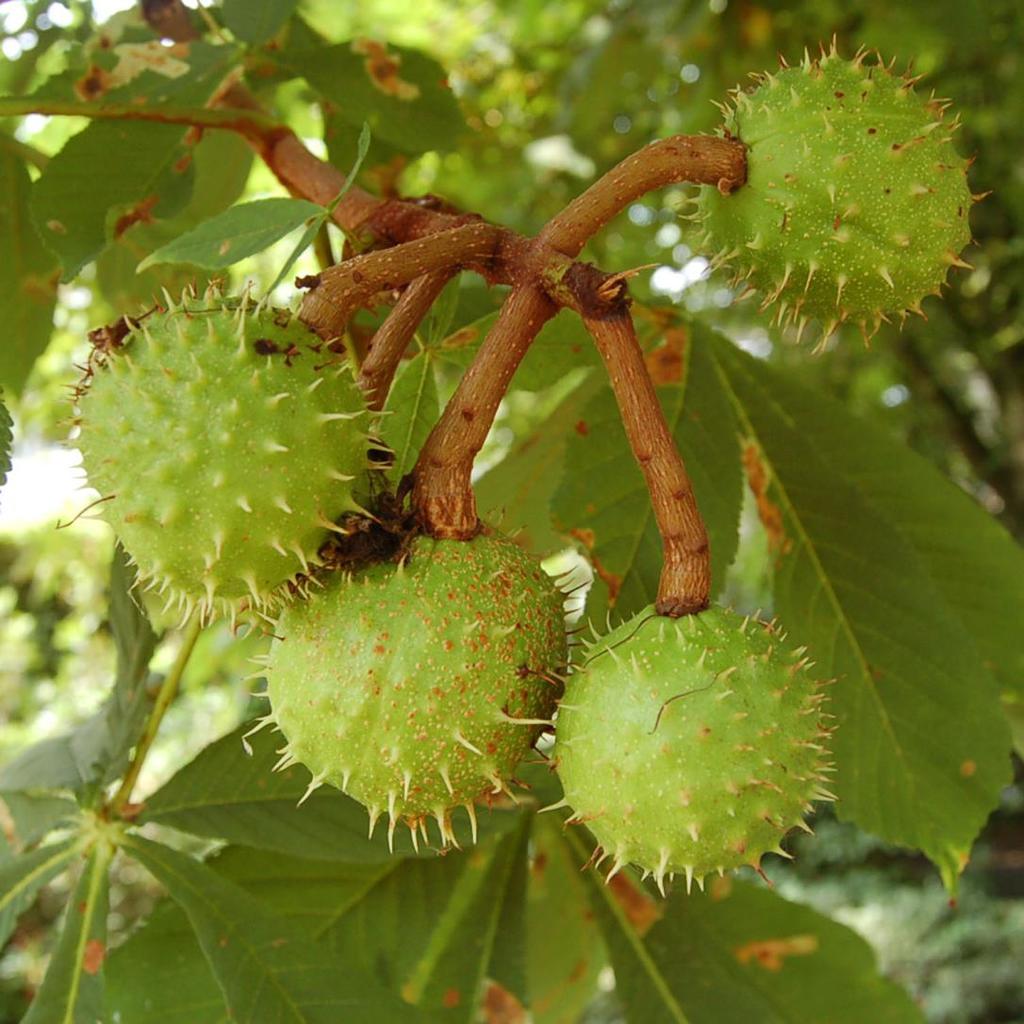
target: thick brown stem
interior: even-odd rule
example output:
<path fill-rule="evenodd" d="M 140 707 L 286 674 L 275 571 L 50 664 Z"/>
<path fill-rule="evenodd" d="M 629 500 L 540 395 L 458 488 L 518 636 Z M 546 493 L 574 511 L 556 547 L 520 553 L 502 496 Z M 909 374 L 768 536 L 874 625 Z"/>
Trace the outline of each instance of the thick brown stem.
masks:
<path fill-rule="evenodd" d="M 666 185 L 683 182 L 714 185 L 724 193 L 732 192 L 746 181 L 746 164 L 745 147 L 739 141 L 709 136 L 675 136 L 654 142 L 625 158 L 567 206 L 547 224 L 539 237 L 542 242 L 570 256 L 577 256 L 588 239 L 629 204 L 648 192 Z"/>
<path fill-rule="evenodd" d="M 466 539 L 477 533 L 479 525 L 471 480 L 473 461 L 484 443 L 500 402 L 522 358 L 544 323 L 557 312 L 557 308 L 535 282 L 514 290 L 506 300 L 496 321 L 455 393 L 421 451 L 414 473 L 413 506 L 422 527 L 434 537 Z"/>
<path fill-rule="evenodd" d="M 405 290 L 384 322 L 373 335 L 367 355 L 360 368 L 359 381 L 366 394 L 369 407 L 374 410 L 380 410 L 385 403 L 389 389 L 402 357 L 417 328 L 447 283 L 453 275 L 453 271 L 445 269 L 429 273 L 413 281 Z"/>
<path fill-rule="evenodd" d="M 351 315 L 377 293 L 400 287 L 427 273 L 440 270 L 449 270 L 469 261 L 485 260 L 495 249 L 502 230 L 481 220 L 389 248 L 357 256 L 327 269 L 315 277 L 316 282 L 304 297 L 299 317 L 327 340 L 341 336 Z"/>
<path fill-rule="evenodd" d="M 663 545 L 663 564 L 656 605 L 658 613 L 675 617 L 699 611 L 708 606 L 710 593 L 710 555 L 707 535 L 684 464 L 662 412 L 640 348 L 628 309 L 623 305 L 616 313 L 595 318 L 583 316 L 606 365 L 630 444 L 646 480 Z"/>

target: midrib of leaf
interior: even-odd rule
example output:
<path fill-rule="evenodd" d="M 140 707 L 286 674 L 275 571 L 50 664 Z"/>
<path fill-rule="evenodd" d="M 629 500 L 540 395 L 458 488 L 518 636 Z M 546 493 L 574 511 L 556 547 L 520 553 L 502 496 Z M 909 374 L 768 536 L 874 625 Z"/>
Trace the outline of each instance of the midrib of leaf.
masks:
<path fill-rule="evenodd" d="M 101 887 L 105 883 L 108 865 L 112 857 L 112 850 L 102 843 L 96 847 L 87 869 L 91 872 L 85 907 L 82 913 L 81 929 L 77 939 L 75 960 L 64 1013 L 62 1019 L 65 1024 L 74 1024 L 75 1007 L 81 983 L 81 976 L 84 969 L 85 951 Z"/>
<path fill-rule="evenodd" d="M 353 893 L 336 908 L 329 913 L 324 923 L 313 930 L 311 934 L 314 940 L 319 940 L 350 910 L 367 897 L 376 888 L 388 879 L 406 860 L 396 858 L 386 864 L 384 870 L 378 875 L 367 881 L 367 883 Z"/>
<path fill-rule="evenodd" d="M 396 464 L 404 470 L 409 452 L 412 446 L 412 441 L 426 390 L 428 374 L 433 372 L 429 350 L 424 349 L 418 358 L 423 360 L 422 369 L 417 384 L 414 407 L 407 419 L 406 426 L 402 443 L 400 457 L 396 459 Z"/>
<path fill-rule="evenodd" d="M 780 1006 L 776 997 L 768 990 L 757 984 L 757 975 L 745 972 L 738 962 L 734 949 L 729 947 L 724 941 L 720 941 L 713 929 L 703 928 L 700 932 L 701 943 L 704 947 L 711 948 L 716 952 L 719 967 L 735 981 L 737 987 L 745 987 L 754 990 L 759 998 L 765 1002 L 774 1012 L 779 1022 L 792 1021 L 796 1024 L 804 1024 L 806 1017 L 792 1017 L 784 1004 Z"/>
<path fill-rule="evenodd" d="M 477 870 L 468 864 L 461 877 L 461 883 L 469 880 L 470 884 L 456 884 L 456 895 L 446 903 L 444 910 L 431 931 L 430 940 L 410 974 L 403 990 L 409 989 L 413 994 L 413 1001 L 418 1002 L 450 937 L 461 922 L 463 912 L 487 880 L 494 861 L 500 850 L 500 844 L 496 843 L 487 862 Z M 479 987 L 479 975 L 476 983 Z M 496 919 L 496 913 L 491 919 Z"/>
<path fill-rule="evenodd" d="M 10 889 L 5 893 L 0 895 L 0 913 L 15 902 L 16 898 L 23 892 L 31 888 L 36 878 L 44 874 L 54 865 L 64 860 L 70 860 L 81 846 L 70 842 L 54 847 L 54 854 L 47 860 L 36 866 L 36 868 L 24 876 Z"/>
<path fill-rule="evenodd" d="M 618 924 L 623 935 L 627 940 L 636 957 L 661 997 L 665 1006 L 680 1024 L 689 1024 L 688 1019 L 665 980 L 657 964 L 651 956 L 641 938 L 625 916 L 621 907 L 611 896 L 607 885 L 596 883 L 591 887 L 598 890 Z M 590 855 L 577 835 L 567 829 L 563 834 L 565 841 L 573 847 L 578 861 L 585 864 Z"/>
<path fill-rule="evenodd" d="M 878 711 L 879 716 L 897 758 L 904 767 L 903 776 L 912 791 L 911 796 L 916 799 L 916 787 L 914 777 L 906 766 L 906 755 L 896 736 L 889 714 L 879 694 L 864 653 L 827 574 L 816 548 L 799 517 L 786 489 L 761 443 L 759 434 L 755 429 L 731 383 L 715 357 L 714 362 L 715 371 L 733 406 L 739 420 L 749 435 L 757 440 L 761 456 L 768 464 L 772 471 L 772 481 L 797 530 L 801 544 L 805 547 L 821 587 L 835 613 L 839 627 L 845 635 L 860 669 L 860 673 Z M 779 410 L 785 419 L 785 412 L 769 395 L 764 400 Z"/>
<path fill-rule="evenodd" d="M 243 929 L 236 927 L 236 923 L 229 917 L 221 913 L 215 903 L 207 899 L 201 890 L 196 889 L 188 879 L 175 870 L 173 864 L 161 859 L 161 867 L 205 906 L 212 917 L 226 926 L 232 931 L 249 961 L 255 965 L 262 978 L 260 988 L 269 982 L 282 998 L 294 1020 L 302 1024 L 306 1024 L 307 1020 L 300 1007 L 292 999 L 289 992 L 280 982 L 274 973 L 266 964 L 257 947 L 252 945 L 245 940 Z M 126 845 L 139 849 L 133 842 Z M 259 987 L 254 994 L 258 994 Z"/>

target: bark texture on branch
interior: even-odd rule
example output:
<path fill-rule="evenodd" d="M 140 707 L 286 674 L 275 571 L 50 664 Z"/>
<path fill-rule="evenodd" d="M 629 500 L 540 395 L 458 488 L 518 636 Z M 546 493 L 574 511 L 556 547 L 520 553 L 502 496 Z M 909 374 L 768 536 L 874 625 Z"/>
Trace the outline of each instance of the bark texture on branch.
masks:
<path fill-rule="evenodd" d="M 595 318 L 584 316 L 584 320 L 605 363 L 633 453 L 645 477 L 663 544 L 663 563 L 657 599 L 657 612 L 675 617 L 700 611 L 708 606 L 711 580 L 708 537 L 685 466 L 659 404 L 628 309 L 624 305 L 615 314 Z"/>
<path fill-rule="evenodd" d="M 420 453 L 415 471 L 413 501 L 421 526 L 434 537 L 466 539 L 476 534 L 479 528 L 475 499 L 471 484 L 473 462 L 484 443 L 498 407 L 519 364 L 539 330 L 558 310 L 537 284 L 530 284 L 513 291 L 502 307 L 500 314 Z"/>
<path fill-rule="evenodd" d="M 417 328 L 454 273 L 447 269 L 426 274 L 409 284 L 384 322 L 373 335 L 359 374 L 359 383 L 366 394 L 369 407 L 376 411 L 384 406 L 389 388 L 402 358 Z"/>

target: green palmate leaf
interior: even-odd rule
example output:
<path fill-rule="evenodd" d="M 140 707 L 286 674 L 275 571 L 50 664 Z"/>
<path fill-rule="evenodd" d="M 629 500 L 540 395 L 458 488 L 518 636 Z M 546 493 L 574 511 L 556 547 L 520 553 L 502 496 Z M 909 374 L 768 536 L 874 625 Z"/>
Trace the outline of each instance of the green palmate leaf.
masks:
<path fill-rule="evenodd" d="M 710 884 L 708 893 L 676 894 L 666 902 L 655 901 L 624 875 L 607 886 L 595 870 L 584 872 L 591 894 L 592 904 L 615 967 L 617 989 L 630 1024 L 801 1024 L 808 1021 L 826 1021 L 830 1024 L 912 1024 L 924 1021 L 920 1011 L 904 991 L 878 974 L 870 946 L 855 933 L 808 908 L 784 900 L 769 890 L 725 877 Z M 575 831 L 568 838 L 578 863 L 589 853 Z"/>
<path fill-rule="evenodd" d="M 510 383 L 510 390 L 538 391 L 550 387 L 572 370 L 580 367 L 597 365 L 600 361 L 589 335 L 578 317 L 568 311 L 564 311 L 545 324 L 535 339 Z M 462 369 L 469 365 L 497 318 L 498 312 L 493 312 L 477 319 L 432 345 L 440 357 Z"/>
<path fill-rule="evenodd" d="M 719 339 L 713 349 L 719 379 L 730 395 L 744 437 L 746 466 L 773 554 L 776 611 L 793 636 L 810 647 L 822 675 L 835 677 L 830 710 L 839 718 L 834 743 L 839 814 L 890 841 L 920 848 L 939 866 L 948 885 L 953 885 L 975 837 L 1009 778 L 1009 734 L 991 674 L 956 609 L 970 600 L 978 569 L 968 568 L 962 590 L 956 581 L 971 550 L 927 541 L 946 526 L 947 502 L 951 503 L 951 531 L 961 524 L 963 497 L 937 487 L 919 467 L 899 486 L 912 487 L 914 478 L 923 476 L 921 513 L 929 524 L 906 531 L 912 502 L 893 498 L 889 461 L 907 465 L 897 441 L 886 445 L 878 431 L 869 434 L 873 447 L 852 457 L 857 478 L 848 476 L 845 462 L 858 443 L 857 421 Z M 913 545 L 916 538 L 926 548 L 926 558 Z M 933 574 L 954 576 L 940 585 Z M 844 432 L 851 448 L 835 441 Z M 818 433 L 831 440 L 819 448 Z"/>
<path fill-rule="evenodd" d="M 644 480 L 631 452 L 611 389 L 604 389 L 584 409 L 575 432 L 567 445 L 563 477 L 552 503 L 557 526 L 581 541 L 593 562 L 598 578 L 588 600 L 588 616 L 603 626 L 606 609 L 625 619 L 655 599 L 662 560 L 661 542 Z M 677 372 L 680 381 L 659 388 L 659 400 L 689 473 L 710 540 L 713 594 L 723 584 L 725 571 L 736 553 L 742 489 L 736 420 L 725 392 L 716 378 L 708 347 L 707 332 L 696 324 L 690 328 Z"/>
<path fill-rule="evenodd" d="M 139 264 L 139 272 L 159 263 L 186 263 L 210 269 L 221 269 L 263 250 L 322 212 L 323 208 L 305 200 L 275 197 L 237 205 L 156 250 Z"/>
<path fill-rule="evenodd" d="M 110 738 L 103 756 L 104 769 L 100 781 L 105 784 L 118 777 L 127 766 L 128 755 L 141 733 L 151 702 L 147 688 L 148 666 L 156 645 L 157 639 L 145 611 L 133 593 L 135 574 L 129 566 L 124 550 L 118 544 L 115 549 L 111 572 L 110 603 L 110 618 L 117 656 L 117 671 L 114 689 L 105 706 L 106 723 Z"/>
<path fill-rule="evenodd" d="M 264 914 L 282 915 L 292 932 L 317 943 L 325 962 L 372 974 L 371 986 L 381 985 L 410 1002 L 411 1019 L 472 1020 L 488 956 L 493 977 L 501 939 L 497 920 L 508 922 L 504 911 L 521 897 L 527 819 L 520 830 L 458 854 L 415 861 L 397 859 L 375 864 L 353 864 L 280 856 L 242 847 L 228 847 L 203 867 L 258 900 Z M 154 1020 L 166 1024 L 206 1024 L 224 1019 L 219 993 L 182 913 L 165 905 L 110 960 L 111 1009 L 119 1013 L 124 1024 Z"/>
<path fill-rule="evenodd" d="M 264 42 L 276 34 L 294 12 L 299 0 L 224 0 L 222 11 L 225 23 L 238 39 L 251 44 Z"/>
<path fill-rule="evenodd" d="M 419 452 L 439 415 L 440 403 L 433 356 L 429 351 L 425 351 L 401 366 L 389 393 L 385 406 L 386 416 L 381 420 L 380 433 L 382 439 L 394 453 L 394 464 L 387 474 L 395 483 L 412 470 Z"/>
<path fill-rule="evenodd" d="M 104 966 L 107 951 L 106 934 L 109 888 L 108 869 L 114 850 L 101 840 L 94 848 L 86 861 L 82 874 L 69 902 L 59 938 L 42 984 L 22 1024 L 94 1024 L 105 1019 Z"/>
<path fill-rule="evenodd" d="M 603 383 L 598 373 L 590 373 L 555 409 L 538 427 L 516 442 L 504 458 L 475 484 L 478 505 L 483 519 L 498 524 L 520 544 L 539 555 L 547 555 L 565 546 L 565 539 L 553 529 L 551 521 L 551 502 L 562 479 L 566 447 L 574 429 L 582 420 L 584 408 Z"/>
<path fill-rule="evenodd" d="M 595 995 L 598 975 L 607 962 L 607 956 L 590 908 L 588 884 L 562 835 L 565 826 L 556 818 L 546 815 L 537 821 L 532 838 L 535 850 L 530 873 L 527 910 L 527 967 L 530 1011 L 536 1024 L 576 1024 L 582 1011 Z"/>
<path fill-rule="evenodd" d="M 197 942 L 187 916 L 177 905 L 166 901 L 148 918 L 144 926 L 111 953 L 107 973 L 107 1003 L 110 1020 L 126 1024 L 229 1024 L 230 1018 L 220 989 Z"/>
<path fill-rule="evenodd" d="M 12 444 L 13 436 L 11 419 L 3 399 L 3 394 L 0 390 L 0 488 L 5 483 L 12 464 Z"/>
<path fill-rule="evenodd" d="M 120 1013 L 123 1024 L 146 1024 L 153 1020 L 166 1024 L 204 1024 L 226 1020 L 224 1001 L 183 911 L 166 902 L 156 910 L 145 926 L 111 956 L 109 980 L 111 1011 Z M 351 864 L 268 855 L 263 851 L 237 846 L 226 848 L 205 865 L 243 888 L 274 913 L 285 915 L 309 940 L 320 940 L 373 886 L 402 862 L 397 859 L 374 864 Z"/>
<path fill-rule="evenodd" d="M 210 745 L 146 801 L 140 820 L 158 822 L 196 834 L 294 856 L 359 863 L 377 863 L 391 859 L 384 828 L 378 829 L 372 839 L 367 838 L 368 816 L 365 807 L 326 784 L 315 791 L 298 807 L 311 779 L 308 771 L 299 765 L 277 773 L 273 771 L 281 741 L 265 731 L 251 738 L 252 757 L 245 757 L 241 738 L 251 727 L 251 722 Z M 496 810 L 480 818 L 481 835 L 509 830 L 517 824 L 517 813 Z M 414 856 L 415 852 L 405 828 L 398 828 L 394 836 L 395 855 Z M 459 813 L 453 823 L 459 842 L 469 845 L 471 828 Z"/>
<path fill-rule="evenodd" d="M 388 874 L 323 936 L 343 962 L 354 962 L 376 972 L 378 980 L 422 1011 L 448 1010 L 444 1019 L 475 1022 L 478 997 L 494 950 L 499 919 L 525 856 L 530 817 L 523 815 L 516 830 L 504 838 L 494 838 L 461 854 L 405 861 Z"/>
<path fill-rule="evenodd" d="M 0 865 L 0 948 L 2 948 L 13 931 L 18 917 L 32 902 L 40 888 L 55 877 L 69 865 L 80 849 L 80 842 L 74 838 L 63 842 L 44 847 L 12 859 Z"/>
<path fill-rule="evenodd" d="M 373 980 L 349 962 L 339 961 L 324 947 L 315 944 L 285 918 L 271 912 L 239 886 L 194 859 L 134 835 L 125 841 L 125 850 L 161 882 L 186 913 L 210 967 L 222 991 L 231 1019 L 242 1024 L 332 1024 L 339 1020 L 377 1024 L 423 1020 L 397 998 L 374 984 Z"/>
<path fill-rule="evenodd" d="M 375 137 L 406 153 L 454 149 L 464 126 L 463 119 L 440 64 L 418 51 L 362 38 L 341 44 L 308 48 L 288 47 L 274 58 L 293 74 L 305 78 L 313 88 L 336 107 L 336 117 L 356 127 L 367 122 Z"/>
<path fill-rule="evenodd" d="M 780 381 L 779 395 L 796 419 L 811 418 L 814 422 L 813 445 L 824 461 L 840 469 L 842 474 L 912 548 L 942 599 L 971 635 L 980 655 L 1006 692 L 1024 702 L 1024 644 L 1021 639 L 1024 616 L 1024 549 L 971 497 L 940 474 L 929 462 L 874 424 L 852 416 L 833 399 Z"/>
<path fill-rule="evenodd" d="M 99 255 L 108 244 L 138 222 L 171 215 L 181 210 L 190 198 L 193 177 L 191 161 L 183 142 L 187 128 L 181 126 L 96 120 L 65 144 L 33 187 L 31 202 L 33 216 L 42 239 L 61 260 L 63 281 L 71 280 L 85 264 Z M 156 106 L 166 103 L 201 106 L 213 95 L 236 57 L 235 49 L 196 43 L 190 45 L 187 73 L 171 77 L 149 70 L 109 93 L 106 98 Z"/>
<path fill-rule="evenodd" d="M 4 340 L 0 346 L 0 383 L 16 392 L 21 388 L 36 358 L 45 349 L 50 337 L 56 292 L 56 263 L 40 239 L 29 212 L 30 181 L 28 172 L 20 159 L 10 152 L 0 151 L 0 317 L 5 326 Z M 0 443 L 5 435 L 9 444 L 9 422 L 4 411 L 0 411 Z M 0 485 L 6 475 L 8 450 L 5 444 L 0 452 Z"/>
<path fill-rule="evenodd" d="M 78 814 L 78 807 L 75 802 L 64 797 L 43 792 L 0 791 L 0 799 L 7 807 L 14 829 L 14 834 L 10 837 L 18 848 L 23 849 L 33 845 L 55 828 L 72 820 Z"/>

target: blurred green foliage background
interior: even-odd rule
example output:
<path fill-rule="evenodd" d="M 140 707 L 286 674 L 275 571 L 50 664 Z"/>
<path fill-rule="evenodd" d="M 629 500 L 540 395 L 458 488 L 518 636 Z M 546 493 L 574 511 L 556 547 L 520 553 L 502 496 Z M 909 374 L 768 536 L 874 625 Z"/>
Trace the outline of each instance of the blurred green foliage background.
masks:
<path fill-rule="evenodd" d="M 789 365 L 809 383 L 888 427 L 974 495 L 1019 538 L 1024 536 L 1024 19 L 1019 0 L 935 0 L 901 5 L 879 0 L 679 0 L 562 0 L 363 0 L 358 4 L 302 0 L 299 12 L 331 40 L 364 34 L 424 50 L 446 67 L 468 124 L 458 151 L 410 159 L 376 140 L 361 176 L 367 187 L 406 194 L 436 193 L 496 221 L 531 233 L 598 175 L 644 143 L 670 133 L 712 131 L 719 120 L 713 102 L 754 72 L 837 36 L 843 52 L 874 46 L 926 76 L 920 87 L 952 98 L 963 119 L 962 151 L 975 156 L 971 187 L 993 194 L 972 212 L 977 244 L 965 254 L 975 269 L 955 276 L 945 301 L 926 301 L 927 320 L 881 330 L 868 351 L 855 330 L 839 335 L 816 360 L 757 316 L 754 304 L 733 306 L 733 293 L 709 269 L 679 213 L 686 189 L 668 189 L 632 205 L 584 254 L 609 270 L 654 265 L 632 280 L 637 299 L 677 303 L 727 332 L 754 354 Z M 138 259 L 211 209 L 240 198 L 278 193 L 275 181 L 234 137 L 209 135 L 197 149 L 197 198 L 174 221 L 134 226 L 72 285 L 60 286 L 53 339 L 12 407 L 16 428 L 15 470 L 0 500 L 0 758 L 86 717 L 103 700 L 114 657 L 104 609 L 112 533 L 87 516 L 60 530 L 90 499 L 77 487 L 74 450 L 60 446 L 67 433 L 68 391 L 86 351 L 86 330 L 143 305 L 157 278 L 133 272 Z M 933 1022 L 1024 1022 L 1024 798 L 1018 762 L 1018 783 L 1008 789 L 966 874 L 959 902 L 952 907 L 929 865 L 826 817 L 800 844 L 796 866 L 771 871 L 782 894 L 809 902 L 859 931 L 879 952 L 883 970 L 909 988 Z M 150 786 L 238 720 L 249 699 L 243 678 L 260 638 L 238 641 L 223 628 L 207 631 L 189 668 L 185 699 L 173 709 L 146 769 Z M 99 24 L 139 19 L 132 3 L 15 0 L 0 4 L 0 92 L 21 93 L 61 70 L 71 41 L 89 39 Z M 28 914 L 0 959 L 0 1020 L 17 1020 L 42 972 L 62 894 L 59 881 Z M 352 160 L 350 133 L 332 132 L 333 112 L 314 104 L 301 81 L 264 97 L 316 148 L 345 168 Z M 553 408 L 563 390 L 556 380 L 546 391 L 515 392 L 508 398 L 480 466 L 491 466 Z M 727 591 L 740 605 L 765 606 L 765 551 L 751 511 Z M 42 164 L 82 123 L 30 117 L 20 127 L 0 126 L 0 152 L 31 146 Z M 116 881 L 110 922 L 115 941 L 150 904 L 154 894 L 139 869 L 127 864 Z M 497 298 L 467 279 L 460 290 L 452 329 L 495 306 Z M 291 245 L 287 241 L 233 269 L 233 280 L 270 279 Z M 613 993 L 605 993 L 585 1014 L 588 1021 L 619 1019 Z M 296 271 L 315 267 L 308 253 Z"/>

